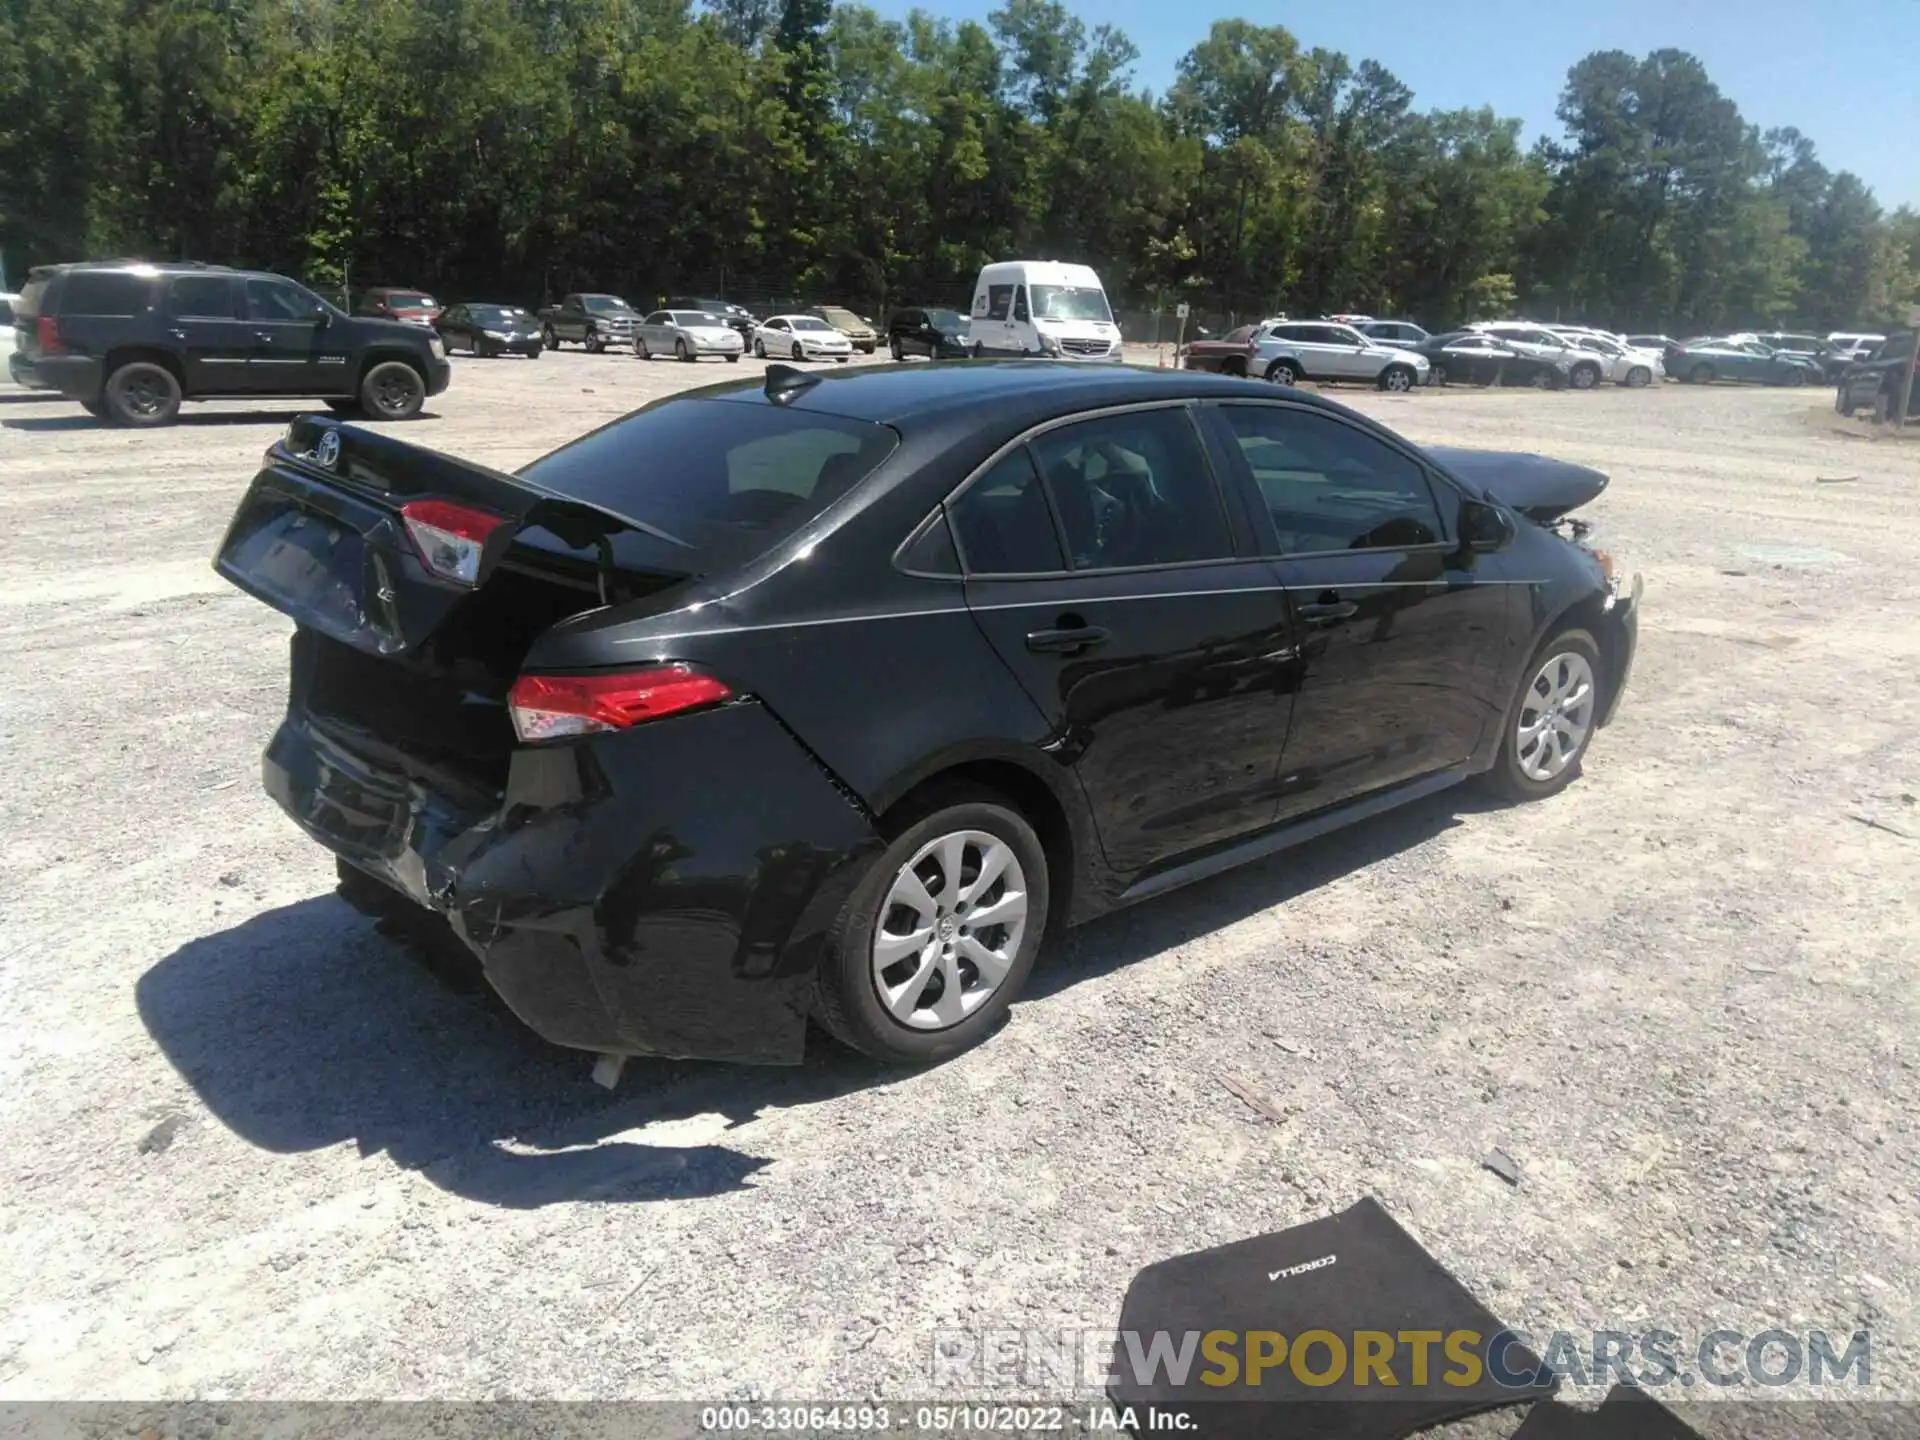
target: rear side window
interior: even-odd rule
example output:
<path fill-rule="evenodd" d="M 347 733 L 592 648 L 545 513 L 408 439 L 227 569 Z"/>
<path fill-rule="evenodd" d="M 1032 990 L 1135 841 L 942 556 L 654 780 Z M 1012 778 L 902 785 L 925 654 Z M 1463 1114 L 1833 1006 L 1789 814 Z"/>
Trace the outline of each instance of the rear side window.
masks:
<path fill-rule="evenodd" d="M 536 485 L 666 533 L 665 548 L 692 574 L 708 574 L 746 564 L 795 532 L 875 469 L 897 446 L 897 434 L 887 426 L 751 402 L 674 400 L 618 420 L 529 465 L 519 474 Z"/>
<path fill-rule="evenodd" d="M 148 303 L 148 280 L 143 276 L 125 272 L 107 271 L 72 271 L 67 274 L 60 298 L 60 311 L 63 316 L 95 316 L 130 317 L 143 312 Z"/>
<path fill-rule="evenodd" d="M 951 520 L 969 572 L 977 574 L 1055 573 L 1065 569 L 1051 514 L 1028 448 L 1020 446 L 967 488 L 951 508 Z"/>
<path fill-rule="evenodd" d="M 266 279 L 248 279 L 245 283 L 246 319 L 256 322 L 312 322 L 316 312 L 316 299 L 291 282 Z"/>
<path fill-rule="evenodd" d="M 14 322 L 14 315 L 11 301 L 6 299 L 0 299 L 0 326 L 11 326 Z"/>
<path fill-rule="evenodd" d="M 994 285 L 988 287 L 988 304 L 986 318 L 1005 321 L 1009 316 L 1015 287 L 1010 285 Z"/>
<path fill-rule="evenodd" d="M 231 281 L 225 276 L 189 276 L 173 279 L 168 286 L 168 309 L 173 316 L 184 318 L 234 319 Z"/>
<path fill-rule="evenodd" d="M 1163 409 L 1103 416 L 1040 434 L 1031 447 L 1059 515 L 1072 569 L 1081 570 L 1123 568 L 1227 558 L 1233 554 L 1224 508 L 1192 423 L 1183 409 Z"/>
<path fill-rule="evenodd" d="M 1283 407 L 1232 405 L 1222 407 L 1272 518 L 1282 554 L 1303 554 L 1345 550 L 1398 549 L 1443 542 L 1445 529 L 1422 467 L 1400 452 L 1356 428 L 1328 417 Z"/>

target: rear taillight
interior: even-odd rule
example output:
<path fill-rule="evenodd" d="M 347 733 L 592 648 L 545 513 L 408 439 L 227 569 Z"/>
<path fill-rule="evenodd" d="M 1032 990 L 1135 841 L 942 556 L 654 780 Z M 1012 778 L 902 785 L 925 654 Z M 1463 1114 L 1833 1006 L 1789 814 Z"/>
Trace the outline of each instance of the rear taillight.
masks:
<path fill-rule="evenodd" d="M 419 500 L 403 504 L 401 512 L 408 531 L 428 569 L 439 576 L 472 586 L 477 582 L 486 540 L 507 520 L 489 512 L 439 500 Z"/>
<path fill-rule="evenodd" d="M 61 353 L 64 348 L 57 319 L 50 316 L 43 315 L 37 318 L 37 339 L 40 352 L 44 355 L 55 355 Z"/>
<path fill-rule="evenodd" d="M 555 675 L 522 675 L 514 684 L 507 701 L 518 738 L 529 743 L 623 729 L 651 720 L 729 700 L 733 692 L 724 682 L 677 664 L 630 671 Z"/>

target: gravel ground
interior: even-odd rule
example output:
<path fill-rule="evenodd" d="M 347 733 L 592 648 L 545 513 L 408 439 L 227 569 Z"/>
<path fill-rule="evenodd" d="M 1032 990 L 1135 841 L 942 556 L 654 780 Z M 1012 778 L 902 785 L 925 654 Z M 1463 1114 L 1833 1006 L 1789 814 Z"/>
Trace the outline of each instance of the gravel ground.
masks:
<path fill-rule="evenodd" d="M 0 391 L 0 748 L 11 776 L 0 815 L 0 1399 L 930 1397 L 934 1331 L 1111 1326 L 1134 1270 L 1158 1258 L 1320 1217 L 1371 1192 L 1505 1320 L 1533 1331 L 1871 1328 L 1875 1394 L 1914 1398 L 1920 1342 L 1920 1178 L 1915 1117 L 1920 938 L 1919 448 L 1845 434 L 1820 393 L 1665 386 L 1648 392 L 1345 394 L 1417 440 L 1539 450 L 1613 472 L 1593 517 L 1649 578 L 1633 691 L 1579 783 L 1548 803 L 1502 810 L 1460 791 L 1094 924 L 1049 958 L 1002 1034 L 928 1073 L 889 1073 L 823 1045 L 791 1071 L 643 1061 L 611 1095 L 589 1083 L 585 1057 L 544 1047 L 489 999 L 397 950 L 332 896 L 332 864 L 259 793 L 258 757 L 283 705 L 288 624 L 215 578 L 208 558 L 259 454 L 293 410 L 259 403 L 193 407 L 178 428 L 150 435 L 102 428 L 71 405 Z M 455 384 L 405 438 L 508 468 L 656 394 L 753 371 L 564 353 L 529 362 L 458 362 Z M 1224 1071 L 1285 1108 L 1271 1124 L 1221 1084 Z M 1479 1167 L 1494 1145 L 1519 1163 L 1517 1188 Z M 1460 1430 L 1509 1435 L 1511 1415 Z M 1798 1433 L 1839 1422 L 1797 1411 Z"/>

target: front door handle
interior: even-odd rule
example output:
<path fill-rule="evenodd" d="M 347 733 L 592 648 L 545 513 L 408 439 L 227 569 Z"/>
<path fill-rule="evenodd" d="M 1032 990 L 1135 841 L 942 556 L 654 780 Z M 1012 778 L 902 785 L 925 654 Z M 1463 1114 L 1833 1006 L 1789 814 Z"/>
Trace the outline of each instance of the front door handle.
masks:
<path fill-rule="evenodd" d="M 271 343 L 277 338 L 273 332 L 256 332 L 255 338 L 262 343 Z"/>
<path fill-rule="evenodd" d="M 184 343 L 188 338 L 188 334 L 183 328 L 175 327 L 167 330 L 167 335 L 175 341 Z"/>
<path fill-rule="evenodd" d="M 1111 637 L 1107 629 L 1096 626 L 1071 626 L 1062 628 L 1035 630 L 1026 636 L 1027 647 L 1033 652 L 1072 654 L 1103 644 Z"/>
<path fill-rule="evenodd" d="M 1300 607 L 1297 612 L 1299 618 L 1307 624 L 1324 624 L 1349 618 L 1358 613 L 1359 606 L 1353 602 L 1333 600 L 1308 604 Z"/>

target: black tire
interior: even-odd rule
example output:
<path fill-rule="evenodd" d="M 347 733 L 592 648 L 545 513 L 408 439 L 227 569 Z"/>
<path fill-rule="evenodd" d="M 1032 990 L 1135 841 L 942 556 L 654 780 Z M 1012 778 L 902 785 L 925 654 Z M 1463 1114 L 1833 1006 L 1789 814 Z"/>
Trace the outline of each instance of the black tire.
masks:
<path fill-rule="evenodd" d="M 1264 372 L 1264 379 L 1270 383 L 1289 386 L 1297 384 L 1302 377 L 1302 371 L 1295 362 L 1284 358 L 1273 361 Z"/>
<path fill-rule="evenodd" d="M 899 338 L 895 337 L 890 340 L 890 350 L 891 358 L 896 362 L 903 362 L 904 356 Z"/>
<path fill-rule="evenodd" d="M 676 339 L 675 346 L 676 358 L 683 363 L 690 363 L 694 358 L 683 339 Z"/>
<path fill-rule="evenodd" d="M 1804 386 L 1807 382 L 1806 371 L 1796 367 L 1789 371 L 1789 377 L 1787 383 L 1790 387 L 1797 388 Z"/>
<path fill-rule="evenodd" d="M 794 363 L 803 363 L 805 358 L 801 343 L 797 339 L 792 342 L 792 346 L 790 358 Z"/>
<path fill-rule="evenodd" d="M 1567 628 L 1549 637 L 1529 660 L 1502 723 L 1504 728 L 1494 766 L 1483 779 L 1494 793 L 1510 801 L 1526 801 L 1544 798 L 1562 790 L 1579 775 L 1585 754 L 1593 738 L 1609 681 L 1598 646 L 1585 629 Z M 1585 659 L 1592 673 L 1591 716 L 1586 731 L 1565 767 L 1550 779 L 1537 780 L 1521 770 L 1518 759 L 1520 717 L 1534 684 L 1547 663 L 1566 653 L 1577 653 Z"/>
<path fill-rule="evenodd" d="M 371 366 L 362 380 L 360 398 L 362 409 L 371 418 L 387 421 L 410 421 L 419 414 L 427 397 L 424 379 L 411 365 L 401 361 L 382 361 Z"/>
<path fill-rule="evenodd" d="M 1442 364 L 1433 364 L 1430 368 L 1430 384 L 1437 386 L 1444 386 L 1449 383 L 1447 368 Z"/>
<path fill-rule="evenodd" d="M 760 338 L 756 337 L 753 343 L 753 353 L 755 357 L 762 360 L 766 360 L 766 352 L 764 344 Z"/>
<path fill-rule="evenodd" d="M 1574 365 L 1569 374 L 1569 387 L 1576 390 L 1589 390 L 1597 388 L 1601 379 L 1601 373 L 1598 366 L 1583 363 Z"/>
<path fill-rule="evenodd" d="M 737 354 L 730 354 L 725 357 L 728 363 L 738 363 L 741 357 Z"/>
<path fill-rule="evenodd" d="M 1029 975 L 1047 929 L 1050 883 L 1046 854 L 1031 824 L 1000 795 L 979 787 L 950 786 L 932 792 L 887 824 L 890 842 L 857 885 L 829 931 L 816 1004 L 817 1017 L 828 1031 L 848 1046 L 878 1059 L 899 1064 L 931 1064 L 960 1054 L 987 1036 L 1014 1002 Z M 940 835 L 965 830 L 987 833 L 1012 848 L 1025 879 L 1027 902 L 1025 928 L 1012 962 L 998 988 L 971 1014 L 950 1029 L 917 1030 L 892 1017 L 881 1004 L 873 972 L 872 949 L 875 929 L 885 918 L 878 913 L 897 875 L 923 846 Z"/>
<path fill-rule="evenodd" d="M 139 428 L 149 428 L 171 424 L 177 417 L 183 396 L 179 380 L 164 366 L 154 361 L 136 360 L 119 365 L 108 377 L 103 388 L 102 405 L 113 423 Z"/>
<path fill-rule="evenodd" d="M 545 348 L 552 350 L 558 350 L 560 342 L 559 338 L 552 325 L 545 325 L 542 330 L 542 337 Z"/>
<path fill-rule="evenodd" d="M 1630 369 L 1623 382 L 1627 388 L 1643 388 L 1649 386 L 1652 380 L 1652 373 L 1650 367 L 1635 367 Z"/>
<path fill-rule="evenodd" d="M 531 360 L 538 360 L 543 352 L 543 346 L 533 346 L 527 353 L 527 358 Z"/>
<path fill-rule="evenodd" d="M 1399 364 L 1393 364 L 1386 367 L 1381 373 L 1377 383 L 1379 390 L 1400 393 L 1410 392 L 1417 385 L 1417 373 L 1409 367 Z"/>
<path fill-rule="evenodd" d="M 636 358 L 645 361 L 650 361 L 652 356 L 643 336 L 636 336 L 635 343 Z"/>
<path fill-rule="evenodd" d="M 1702 363 L 1691 368 L 1685 377 L 1688 383 L 1697 384 L 1711 384 L 1716 376 L 1712 366 L 1708 364 Z"/>
<path fill-rule="evenodd" d="M 1222 368 L 1224 374 L 1236 378 L 1247 378 L 1247 363 L 1245 359 L 1236 357 L 1226 361 Z"/>

